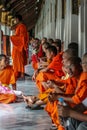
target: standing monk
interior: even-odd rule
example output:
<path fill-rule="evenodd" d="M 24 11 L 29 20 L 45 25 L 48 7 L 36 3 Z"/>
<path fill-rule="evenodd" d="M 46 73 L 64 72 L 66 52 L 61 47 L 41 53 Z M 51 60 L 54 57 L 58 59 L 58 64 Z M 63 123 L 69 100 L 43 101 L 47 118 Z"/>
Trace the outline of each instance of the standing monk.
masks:
<path fill-rule="evenodd" d="M 12 56 L 13 60 L 13 64 L 15 76 L 17 78 L 19 75 L 20 73 L 20 78 L 24 79 L 24 67 L 27 63 L 27 59 L 26 52 L 28 45 L 28 34 L 26 26 L 22 23 L 22 17 L 21 15 L 17 15 L 15 16 L 16 22 L 15 31 L 15 35 L 11 36 L 10 38 L 12 42 L 13 46 Z"/>

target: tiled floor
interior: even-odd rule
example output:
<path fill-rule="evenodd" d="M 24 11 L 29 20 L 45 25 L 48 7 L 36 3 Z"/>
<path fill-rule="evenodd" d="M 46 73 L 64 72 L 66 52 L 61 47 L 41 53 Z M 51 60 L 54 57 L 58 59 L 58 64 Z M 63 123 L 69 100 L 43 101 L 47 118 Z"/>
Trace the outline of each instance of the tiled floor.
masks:
<path fill-rule="evenodd" d="M 25 106 L 26 106 L 24 102 L 17 102 L 19 103 L 6 104 L 8 105 L 4 104 L 0 104 L 0 130 L 49 130 L 50 126 L 51 126 L 51 122 L 49 117 L 45 111 L 43 110 L 34 110 L 26 109 Z M 23 81 L 19 81 L 17 82 L 17 86 L 18 90 L 22 90 L 25 95 L 29 95 L 36 94 L 38 93 L 35 85 L 31 80 L 27 80 Z"/>

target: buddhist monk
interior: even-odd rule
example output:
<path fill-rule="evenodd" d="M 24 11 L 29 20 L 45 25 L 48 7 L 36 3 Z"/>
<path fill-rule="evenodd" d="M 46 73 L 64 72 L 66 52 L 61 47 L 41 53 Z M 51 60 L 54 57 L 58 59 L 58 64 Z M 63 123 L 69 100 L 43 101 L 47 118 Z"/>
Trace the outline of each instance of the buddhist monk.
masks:
<path fill-rule="evenodd" d="M 78 104 L 82 102 L 84 105 L 84 101 L 87 97 L 87 54 L 86 52 L 83 56 L 82 61 L 82 66 L 83 72 L 82 72 L 78 82 L 77 89 L 76 87 L 75 94 L 74 95 L 70 97 L 66 97 L 62 96 L 66 102 L 67 101 L 75 104 Z"/>
<path fill-rule="evenodd" d="M 2 85 L 7 87 L 11 84 L 13 89 L 15 90 L 16 88 L 16 83 L 14 73 L 12 66 L 8 65 L 8 62 L 6 56 L 4 54 L 0 54 L 0 82 Z M 15 94 L 6 94 L 0 93 L 0 102 L 3 103 L 10 103 L 15 101 L 16 99 L 16 98 Z"/>
<path fill-rule="evenodd" d="M 38 57 L 41 58 L 44 56 L 44 50 L 43 52 L 42 46 L 46 41 L 47 43 L 47 38 L 43 37 L 40 44 L 39 48 Z"/>
<path fill-rule="evenodd" d="M 16 21 L 15 30 L 15 35 L 11 36 L 10 38 L 13 45 L 12 57 L 13 61 L 13 66 L 16 79 L 20 73 L 20 76 L 23 80 L 24 78 L 24 67 L 27 63 L 27 57 L 26 52 L 28 45 L 28 36 L 27 29 L 25 25 L 22 21 L 22 16 L 20 15 L 16 15 L 15 17 Z"/>
<path fill-rule="evenodd" d="M 70 63 L 70 67 L 69 68 L 68 62 L 67 60 L 66 66 L 67 64 L 66 71 L 68 72 L 69 76 L 70 77 L 66 80 L 62 81 L 65 85 L 64 84 L 65 88 L 65 90 L 63 87 L 63 91 L 61 88 L 57 87 L 57 85 L 54 85 L 56 89 L 56 92 L 61 95 L 65 95 L 64 94 L 69 96 L 70 95 L 74 94 L 76 87 L 77 87 L 78 79 L 82 71 L 82 69 L 80 63 L 81 62 L 80 58 L 76 57 L 72 57 L 68 59 Z M 49 96 L 49 99 L 51 102 L 52 103 L 48 102 L 48 103 L 46 107 L 46 110 L 51 117 L 51 118 L 54 123 L 59 128 L 57 129 L 62 129 L 60 130 L 64 129 L 63 127 L 59 125 L 60 123 L 59 124 L 58 113 L 57 106 L 58 102 L 57 100 L 55 101 L 53 100 L 57 97 L 55 93 L 51 93 Z M 79 68 L 76 67 L 79 66 Z M 53 87 L 53 84 L 52 85 Z"/>
<path fill-rule="evenodd" d="M 40 58 L 39 59 L 38 66 L 38 70 L 39 68 L 42 69 L 48 66 L 51 62 L 52 58 L 48 59 L 47 60 L 46 53 L 47 47 L 48 49 L 50 45 L 51 46 L 48 42 L 44 42 L 42 45 L 42 49 L 44 53 L 44 57 Z"/>
<path fill-rule="evenodd" d="M 47 48 L 46 55 L 47 55 L 47 59 L 50 59 L 52 56 L 52 61 L 46 68 L 42 69 L 38 75 L 37 75 L 36 79 L 36 83 L 38 88 L 40 92 L 44 92 L 45 90 L 44 86 L 41 84 L 41 83 L 45 81 L 46 82 L 48 80 L 56 79 L 57 77 L 61 78 L 64 74 L 62 70 L 62 53 L 57 54 L 57 50 L 55 46 L 49 46 L 51 47 Z"/>

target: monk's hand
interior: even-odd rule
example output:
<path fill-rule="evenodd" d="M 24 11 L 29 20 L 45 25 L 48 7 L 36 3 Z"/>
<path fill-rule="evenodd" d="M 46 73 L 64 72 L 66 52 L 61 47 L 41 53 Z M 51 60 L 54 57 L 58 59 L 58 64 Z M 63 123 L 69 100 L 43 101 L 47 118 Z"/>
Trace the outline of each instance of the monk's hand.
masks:
<path fill-rule="evenodd" d="M 53 102 L 57 100 L 57 93 L 53 92 L 51 92 L 48 96 L 48 100 L 51 102 Z"/>
<path fill-rule="evenodd" d="M 69 117 L 70 115 L 71 110 L 72 111 L 69 107 L 69 106 L 58 105 L 58 115 L 64 117 Z"/>
<path fill-rule="evenodd" d="M 35 75 L 33 73 L 32 80 L 35 81 Z"/>
<path fill-rule="evenodd" d="M 34 82 L 38 73 L 38 70 L 36 70 L 33 75 L 32 78 L 32 79 Z"/>

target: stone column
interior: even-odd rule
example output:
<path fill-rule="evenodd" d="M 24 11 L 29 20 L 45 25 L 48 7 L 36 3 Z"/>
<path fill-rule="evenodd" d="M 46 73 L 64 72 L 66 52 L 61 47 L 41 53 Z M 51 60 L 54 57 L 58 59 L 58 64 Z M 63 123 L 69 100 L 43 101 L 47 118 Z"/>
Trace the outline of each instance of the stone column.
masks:
<path fill-rule="evenodd" d="M 68 45 L 69 42 L 70 44 L 71 40 L 71 17 L 72 5 L 72 1 L 70 0 L 66 0 L 66 4 L 65 17 L 64 31 L 64 41 L 63 39 L 64 43 L 64 48 L 66 49 Z"/>
<path fill-rule="evenodd" d="M 81 0 L 81 4 L 79 8 L 79 24 L 78 22 L 79 26 L 79 38 L 78 36 L 79 44 L 79 56 L 82 56 L 86 51 L 87 53 L 87 0 Z"/>
<path fill-rule="evenodd" d="M 55 34 L 57 39 L 61 39 L 62 41 L 62 35 L 61 37 L 62 33 L 62 0 L 61 1 L 59 0 L 57 1 L 57 5 L 56 16 L 57 14 L 56 23 L 56 34 Z"/>
<path fill-rule="evenodd" d="M 1 53 L 1 23 L 0 25 L 0 55 Z"/>

